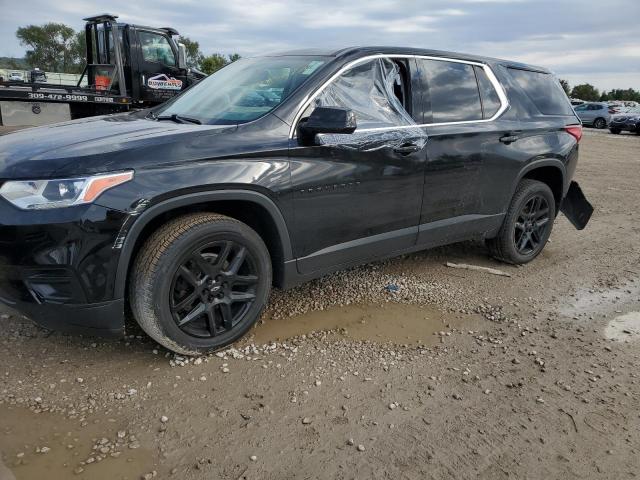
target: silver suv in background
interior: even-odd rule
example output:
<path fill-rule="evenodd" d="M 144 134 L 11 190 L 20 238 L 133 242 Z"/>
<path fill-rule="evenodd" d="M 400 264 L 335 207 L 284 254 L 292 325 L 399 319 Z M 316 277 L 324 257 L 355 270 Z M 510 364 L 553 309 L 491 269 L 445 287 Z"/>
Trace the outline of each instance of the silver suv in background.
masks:
<path fill-rule="evenodd" d="M 584 126 L 592 126 L 599 129 L 603 129 L 609 124 L 611 117 L 611 113 L 609 107 L 606 103 L 584 103 L 573 108 Z"/>

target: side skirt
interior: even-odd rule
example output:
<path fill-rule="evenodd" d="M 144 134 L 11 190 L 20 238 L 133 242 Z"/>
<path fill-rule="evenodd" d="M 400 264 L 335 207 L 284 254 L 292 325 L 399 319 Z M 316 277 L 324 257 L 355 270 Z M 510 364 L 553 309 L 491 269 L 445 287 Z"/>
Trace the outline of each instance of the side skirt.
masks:
<path fill-rule="evenodd" d="M 305 282 L 334 272 L 373 261 L 380 261 L 401 255 L 476 238 L 490 238 L 496 235 L 502 224 L 505 213 L 491 215 L 466 215 L 433 222 L 340 244 L 324 249 L 306 257 L 285 262 L 283 289 L 288 289 Z M 409 247 L 393 248 L 394 244 L 405 243 L 407 238 L 417 234 L 417 238 Z M 301 265 L 308 270 L 301 269 Z"/>

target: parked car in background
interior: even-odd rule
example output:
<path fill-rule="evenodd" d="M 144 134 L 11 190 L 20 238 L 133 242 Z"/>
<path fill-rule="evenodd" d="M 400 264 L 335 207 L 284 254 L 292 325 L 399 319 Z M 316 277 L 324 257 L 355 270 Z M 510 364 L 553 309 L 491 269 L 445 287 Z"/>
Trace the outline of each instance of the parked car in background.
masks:
<path fill-rule="evenodd" d="M 609 104 L 608 105 L 609 111 L 611 115 L 624 112 L 627 108 L 624 104 L 611 103 Z"/>
<path fill-rule="evenodd" d="M 122 335 L 125 309 L 130 308 L 141 327 L 160 344 L 182 354 L 201 354 L 223 347 L 244 335 L 258 319 L 273 286 L 286 288 L 350 266 L 473 238 L 485 239 L 491 256 L 514 265 L 534 260 L 547 244 L 555 218 L 561 210 L 577 229 L 585 228 L 593 210 L 573 178 L 583 129 L 557 79 L 546 69 L 501 60 L 413 48 L 358 47 L 335 51 L 281 54 L 241 59 L 226 66 L 178 96 L 151 110 L 85 119 L 0 136 L 0 299 L 48 328 Z"/>
<path fill-rule="evenodd" d="M 574 98 L 570 99 L 571 104 L 575 106 L 576 105 L 580 105 L 586 103 L 585 101 L 578 99 L 572 99 Z"/>
<path fill-rule="evenodd" d="M 611 114 L 609 107 L 606 103 L 601 103 L 586 103 L 575 107 L 574 109 L 581 121 L 583 125 L 592 126 L 598 129 L 606 128 L 609 122 Z"/>
<path fill-rule="evenodd" d="M 640 107 L 629 107 L 623 112 L 618 114 L 612 115 L 609 124 L 609 129 L 611 133 L 618 134 L 624 131 L 634 132 L 640 136 Z"/>
<path fill-rule="evenodd" d="M 45 72 L 36 67 L 30 73 L 30 81 L 33 83 L 46 83 L 47 81 L 47 77 Z"/>
<path fill-rule="evenodd" d="M 8 81 L 13 82 L 23 82 L 24 80 L 23 74 L 20 72 L 14 71 L 9 73 L 8 77 Z"/>

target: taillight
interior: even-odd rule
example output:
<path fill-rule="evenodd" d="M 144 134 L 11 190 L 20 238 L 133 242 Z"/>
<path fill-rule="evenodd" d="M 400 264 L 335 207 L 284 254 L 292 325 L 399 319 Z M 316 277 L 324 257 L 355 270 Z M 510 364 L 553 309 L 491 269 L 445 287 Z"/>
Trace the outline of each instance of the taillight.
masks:
<path fill-rule="evenodd" d="M 581 139 L 583 134 L 582 127 L 582 125 L 570 125 L 564 127 L 565 131 L 571 135 L 575 138 L 578 143 Z"/>

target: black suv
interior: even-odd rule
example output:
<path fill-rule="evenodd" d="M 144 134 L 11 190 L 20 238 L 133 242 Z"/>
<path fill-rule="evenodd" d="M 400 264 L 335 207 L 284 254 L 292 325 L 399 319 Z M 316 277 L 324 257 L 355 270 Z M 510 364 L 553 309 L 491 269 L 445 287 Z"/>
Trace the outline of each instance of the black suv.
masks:
<path fill-rule="evenodd" d="M 304 51 L 242 59 L 226 67 L 154 110 L 81 120 L 0 136 L 0 299 L 48 328 L 121 335 L 127 308 L 150 336 L 170 350 L 187 354 L 204 353 L 231 343 L 249 330 L 264 308 L 272 285 L 286 288 L 330 272 L 365 262 L 473 238 L 484 238 L 493 257 L 518 265 L 534 259 L 546 244 L 559 209 L 581 230 L 593 211 L 572 178 L 577 163 L 581 125 L 556 78 L 545 69 L 507 61 L 421 49 L 374 47 L 325 52 Z"/>

